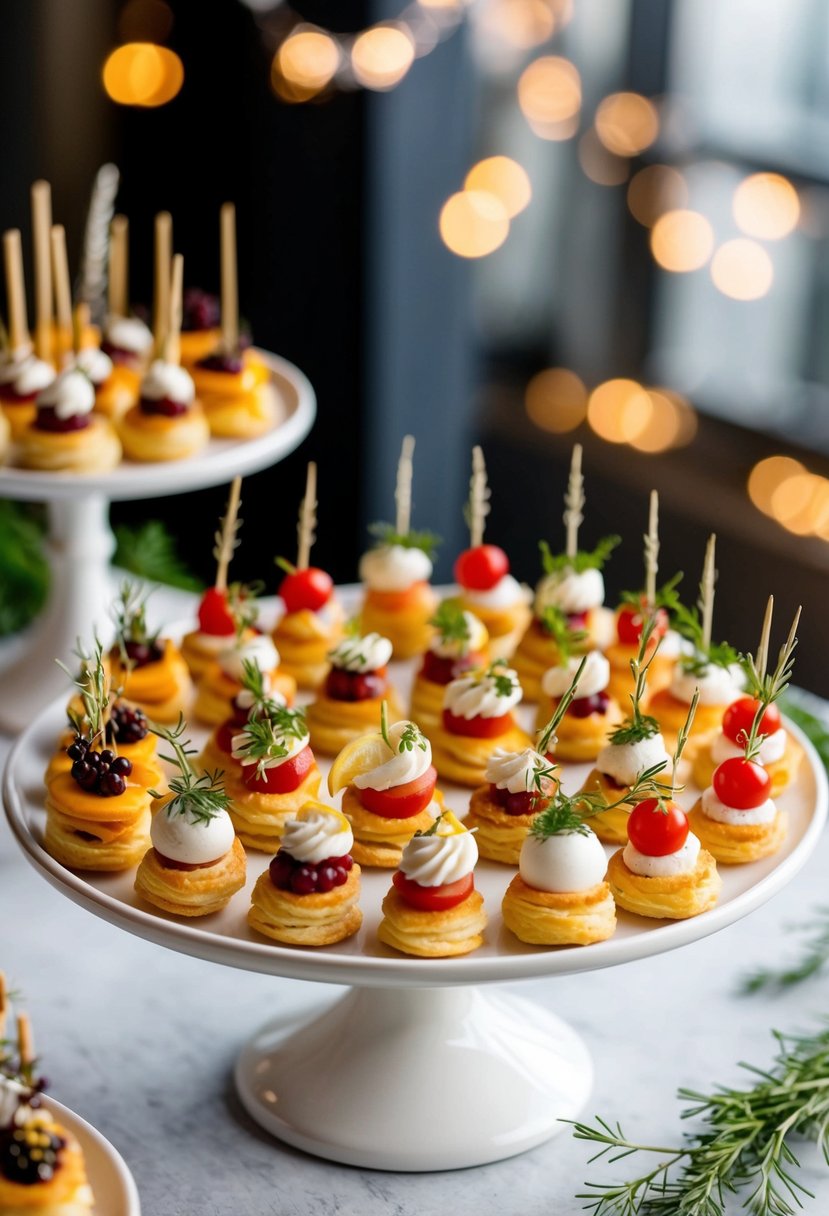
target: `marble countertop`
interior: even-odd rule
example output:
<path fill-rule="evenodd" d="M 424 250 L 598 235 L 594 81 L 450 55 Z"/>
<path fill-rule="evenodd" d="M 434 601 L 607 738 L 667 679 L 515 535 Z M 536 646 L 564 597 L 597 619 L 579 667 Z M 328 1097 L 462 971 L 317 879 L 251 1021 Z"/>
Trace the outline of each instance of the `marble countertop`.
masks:
<path fill-rule="evenodd" d="M 134 1173 L 146 1216 L 305 1216 L 336 1212 L 367 1216 L 509 1216 L 575 1216 L 583 1206 L 575 1197 L 585 1177 L 625 1177 L 636 1166 L 629 1160 L 612 1167 L 586 1166 L 590 1146 L 575 1142 L 566 1128 L 562 1135 L 523 1156 L 472 1170 L 438 1174 L 398 1174 L 364 1171 L 312 1158 L 272 1140 L 245 1116 L 233 1092 L 231 1070 L 242 1041 L 273 1015 L 324 1006 L 341 989 L 232 971 L 165 950 L 120 931 L 73 904 L 53 889 L 23 860 L 4 821 L 0 825 L 0 963 L 13 987 L 23 990 L 54 1096 L 98 1127 L 122 1153 Z M 689 947 L 620 968 L 517 985 L 514 989 L 575 1023 L 594 1054 L 597 1082 L 585 1115 L 598 1113 L 651 1142 L 674 1142 L 681 1134 L 675 1090 L 682 1085 L 701 1089 L 738 1078 L 737 1060 L 766 1065 L 774 1053 L 769 1029 L 808 1029 L 825 1011 L 829 974 L 779 996 L 739 997 L 735 986 L 744 969 L 783 962 L 792 950 L 793 926 L 824 902 L 829 843 L 825 837 L 807 866 L 779 896 L 743 921 Z M 817 1213 L 829 1207 L 829 1174 L 809 1145 L 804 1147 L 805 1182 L 817 1195 L 804 1208 Z M 0 741 L 0 760 L 5 758 L 9 741 Z"/>

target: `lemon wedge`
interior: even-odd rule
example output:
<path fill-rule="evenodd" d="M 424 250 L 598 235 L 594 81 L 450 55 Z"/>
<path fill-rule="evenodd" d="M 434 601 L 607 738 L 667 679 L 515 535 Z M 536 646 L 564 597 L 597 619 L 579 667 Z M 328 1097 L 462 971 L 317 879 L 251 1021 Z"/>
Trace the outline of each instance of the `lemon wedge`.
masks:
<path fill-rule="evenodd" d="M 331 767 L 328 778 L 328 789 L 332 796 L 353 782 L 354 778 L 388 761 L 392 753 L 380 732 L 361 736 L 347 744 L 340 752 Z"/>
<path fill-rule="evenodd" d="M 339 822 L 342 828 L 349 828 L 350 825 L 346 817 L 340 812 L 334 808 L 317 800 L 308 800 L 296 814 L 295 819 L 302 821 L 314 814 L 322 813 L 335 819 Z"/>

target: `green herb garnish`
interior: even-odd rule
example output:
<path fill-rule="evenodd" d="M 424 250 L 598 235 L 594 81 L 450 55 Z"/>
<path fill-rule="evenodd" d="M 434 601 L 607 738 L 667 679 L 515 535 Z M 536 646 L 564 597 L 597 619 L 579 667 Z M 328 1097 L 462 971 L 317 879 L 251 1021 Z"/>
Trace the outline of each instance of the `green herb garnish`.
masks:
<path fill-rule="evenodd" d="M 116 633 L 116 645 L 120 652 L 123 663 L 126 667 L 130 663 L 125 646 L 130 642 L 152 647 L 156 645 L 160 629 L 152 633 L 147 626 L 146 609 L 149 593 L 127 579 L 121 583 L 118 596 L 112 608 L 112 612 Z"/>
<path fill-rule="evenodd" d="M 684 576 L 682 572 L 678 572 L 674 577 L 657 589 L 652 606 L 647 604 L 643 592 L 623 591 L 620 597 L 620 602 L 634 606 L 642 611 L 644 615 L 650 610 L 661 608 L 673 614 L 679 610 L 681 606 L 677 589 L 679 584 Z"/>
<path fill-rule="evenodd" d="M 538 541 L 543 569 L 547 576 L 564 570 L 571 570 L 578 573 L 591 569 L 601 570 L 613 551 L 620 542 L 621 538 L 615 534 L 601 539 L 592 551 L 579 550 L 571 557 L 565 553 L 553 554 L 547 540 Z"/>
<path fill-rule="evenodd" d="M 182 714 L 175 728 L 168 728 L 156 723 L 150 723 L 150 730 L 173 749 L 173 755 L 160 755 L 162 759 L 178 768 L 179 775 L 170 778 L 168 785 L 174 796 L 165 803 L 164 811 L 168 816 L 188 814 L 192 822 L 206 824 L 231 805 L 231 800 L 222 783 L 223 772 L 219 770 L 197 776 L 188 758 L 197 753 L 197 749 L 189 747 L 190 740 L 182 741 L 182 736 L 187 727 Z M 167 791 L 149 790 L 150 796 L 155 799 L 167 798 Z"/>
<path fill-rule="evenodd" d="M 397 531 L 393 524 L 382 522 L 377 522 L 370 525 L 368 531 L 376 540 L 377 546 L 389 546 L 396 545 L 405 548 L 416 548 L 424 552 L 428 557 L 433 558 L 436 549 L 441 542 L 441 538 L 433 532 L 410 530 L 406 532 Z"/>
<path fill-rule="evenodd" d="M 177 553 L 175 540 L 161 521 L 151 520 L 134 528 L 126 525 L 118 525 L 115 530 L 116 550 L 113 559 L 115 565 L 140 578 L 195 592 L 203 590 L 203 584 L 190 570 Z"/>
<path fill-rule="evenodd" d="M 464 656 L 468 653 L 471 639 L 469 623 L 459 600 L 452 598 L 442 600 L 429 623 L 437 630 L 441 643 L 460 642 L 459 651 L 460 655 Z"/>
<path fill-rule="evenodd" d="M 570 627 L 567 616 L 562 609 L 554 605 L 546 605 L 538 618 L 543 630 L 552 637 L 563 662 L 567 661 L 589 636 L 587 631 Z"/>
<path fill-rule="evenodd" d="M 567 796 L 560 788 L 552 795 L 549 805 L 535 817 L 529 832 L 537 838 L 543 840 L 554 835 L 573 833 L 588 835 L 590 829 L 585 820 L 595 815 L 625 805 L 632 805 L 649 797 L 659 797 L 665 789 L 654 780 L 663 767 L 660 762 L 639 774 L 634 784 L 615 801 L 609 802 L 600 791 L 583 791 Z"/>
<path fill-rule="evenodd" d="M 647 650 L 657 624 L 657 618 L 654 612 L 643 624 L 637 656 L 629 662 L 634 681 L 634 691 L 630 694 L 631 704 L 631 713 L 623 722 L 621 726 L 609 735 L 609 743 L 618 746 L 638 742 L 651 738 L 659 732 L 659 723 L 655 718 L 642 712 L 641 705 L 646 689 L 648 669 L 658 650 L 659 641 L 648 658 Z"/>

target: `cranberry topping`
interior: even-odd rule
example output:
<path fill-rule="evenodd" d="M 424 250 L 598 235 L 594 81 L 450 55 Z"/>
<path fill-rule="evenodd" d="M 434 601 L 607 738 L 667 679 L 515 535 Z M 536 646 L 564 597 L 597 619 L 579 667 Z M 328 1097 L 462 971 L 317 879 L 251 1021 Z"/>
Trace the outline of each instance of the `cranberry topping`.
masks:
<path fill-rule="evenodd" d="M 38 390 L 24 394 L 18 393 L 14 388 L 12 383 L 0 385 L 0 400 L 10 404 L 33 404 L 38 394 Z"/>
<path fill-rule="evenodd" d="M 386 668 L 381 668 L 372 672 L 350 672 L 336 667 L 331 669 L 325 683 L 325 695 L 334 700 L 352 702 L 380 698 L 386 695 L 387 689 Z"/>
<path fill-rule="evenodd" d="M 59 433 L 71 432 L 86 428 L 91 423 L 91 414 L 82 414 L 72 415 L 67 418 L 60 418 L 53 407 L 47 406 L 38 407 L 35 424 L 38 429 L 50 432 Z"/>
<path fill-rule="evenodd" d="M 535 791 L 522 791 L 514 794 L 505 789 L 501 789 L 490 783 L 490 798 L 508 815 L 529 815 L 535 813 L 542 808 L 546 800 Z"/>
<path fill-rule="evenodd" d="M 187 288 L 183 293 L 182 331 L 189 332 L 217 328 L 221 321 L 221 308 L 219 298 L 198 288 Z"/>
<path fill-rule="evenodd" d="M 199 369 L 237 375 L 243 371 L 244 365 L 241 353 L 237 351 L 231 352 L 217 351 L 198 361 L 196 365 Z"/>
<path fill-rule="evenodd" d="M 187 413 L 190 406 L 186 403 L 178 402 L 168 398 L 163 398 L 156 400 L 141 397 L 140 408 L 143 413 L 149 415 L 157 415 L 169 417 L 177 417 Z"/>
<path fill-rule="evenodd" d="M 164 654 L 164 647 L 157 643 L 130 641 L 126 641 L 125 648 L 127 656 L 137 668 L 162 660 Z M 111 653 L 116 660 L 120 658 L 119 648 L 115 647 Z"/>
<path fill-rule="evenodd" d="M 124 348 L 120 348 L 105 340 L 101 341 L 101 350 L 110 357 L 115 364 L 137 370 L 141 367 L 143 361 L 142 356 L 135 351 Z"/>
<path fill-rule="evenodd" d="M 140 708 L 120 703 L 116 703 L 112 708 L 110 718 L 106 727 L 106 738 L 108 742 L 116 741 L 122 745 L 137 743 L 145 738 L 149 732 L 149 728 L 146 716 Z"/>
<path fill-rule="evenodd" d="M 601 773 L 601 777 L 604 784 L 615 790 L 622 790 L 628 788 L 624 783 L 617 782 L 613 777 L 605 773 Z"/>
<path fill-rule="evenodd" d="M 439 656 L 428 650 L 424 656 L 423 665 L 420 672 L 421 677 L 433 683 L 444 686 L 470 669 L 482 664 L 484 660 L 480 654 L 471 652 L 465 656 L 452 658 Z"/>
<path fill-rule="evenodd" d="M 270 863 L 269 874 L 272 882 L 278 889 L 290 891 L 299 895 L 327 892 L 346 883 L 348 879 L 348 872 L 352 869 L 353 860 L 350 854 L 337 857 L 331 857 L 317 863 L 304 863 L 294 858 L 281 848 Z"/>
<path fill-rule="evenodd" d="M 568 614 L 567 618 L 568 628 L 572 630 L 582 630 L 586 628 L 587 624 L 588 613 L 586 611 L 578 613 Z"/>
<path fill-rule="evenodd" d="M 594 713 L 605 714 L 607 710 L 610 700 L 609 696 L 605 690 L 587 697 L 574 699 L 567 711 L 568 715 L 579 719 L 587 717 Z"/>
<path fill-rule="evenodd" d="M 169 858 L 156 849 L 153 849 L 160 863 L 167 868 L 184 871 L 193 871 L 199 869 L 208 868 L 216 864 L 217 860 L 200 863 L 187 863 Z"/>
<path fill-rule="evenodd" d="M 109 749 L 98 751 L 92 748 L 90 742 L 81 736 L 76 736 L 73 742 L 66 750 L 69 757 L 73 761 L 70 772 L 73 779 L 84 791 L 104 797 L 114 797 L 124 793 L 127 785 L 126 778 L 132 773 L 132 763 L 125 757 L 116 755 Z"/>

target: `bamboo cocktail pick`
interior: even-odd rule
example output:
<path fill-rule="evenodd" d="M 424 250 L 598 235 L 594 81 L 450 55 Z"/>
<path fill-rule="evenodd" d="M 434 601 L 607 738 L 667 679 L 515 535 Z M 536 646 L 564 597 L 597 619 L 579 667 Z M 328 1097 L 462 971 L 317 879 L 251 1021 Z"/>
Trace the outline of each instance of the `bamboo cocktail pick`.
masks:
<path fill-rule="evenodd" d="M 169 212 L 160 212 L 155 219 L 154 277 L 153 335 L 156 357 L 164 357 L 170 314 L 170 292 L 172 269 L 172 219 Z"/>
<path fill-rule="evenodd" d="M 297 570 L 303 570 L 309 567 L 311 549 L 315 539 L 317 496 L 317 467 L 315 462 L 308 463 L 305 494 L 300 506 L 297 534 L 298 535 Z"/>
<path fill-rule="evenodd" d="M 129 228 L 127 216 L 119 214 L 113 217 L 110 228 L 108 275 L 108 311 L 111 316 L 125 317 L 129 314 L 128 277 L 128 238 Z"/>
<path fill-rule="evenodd" d="M 490 491 L 488 486 L 485 462 L 482 447 L 475 445 L 472 452 L 472 465 L 473 469 L 470 485 L 470 494 L 468 506 L 468 522 L 470 533 L 470 547 L 475 548 L 483 544 L 486 518 L 490 511 Z"/>
<path fill-rule="evenodd" d="M 73 345 L 73 321 L 71 291 L 65 233 L 63 225 L 54 225 L 51 230 L 51 244 L 52 268 L 58 335 L 56 354 L 57 362 L 59 367 L 70 361 Z"/>
<path fill-rule="evenodd" d="M 576 444 L 573 449 L 567 490 L 565 496 L 564 522 L 566 527 L 566 556 L 570 559 L 575 559 L 578 551 L 578 531 L 583 518 L 583 508 L 585 504 L 582 470 L 582 445 Z"/>
<path fill-rule="evenodd" d="M 217 572 L 214 587 L 221 592 L 226 591 L 229 565 L 235 550 L 239 545 L 238 530 L 241 523 L 238 514 L 241 503 L 241 491 L 242 477 L 236 476 L 232 483 L 226 511 L 219 529 L 215 535 L 216 545 L 213 552 L 217 562 Z"/>
<path fill-rule="evenodd" d="M 716 535 L 711 533 L 707 544 L 702 577 L 700 585 L 701 635 L 703 653 L 708 654 L 711 644 L 715 588 L 717 573 L 715 565 Z"/>
<path fill-rule="evenodd" d="M 238 283 L 236 231 L 236 215 L 234 203 L 227 202 L 222 205 L 220 216 L 221 280 L 221 312 L 222 346 L 225 354 L 232 354 L 238 349 L 239 336 Z"/>
<path fill-rule="evenodd" d="M 414 436 L 406 435 L 403 440 L 400 459 L 398 465 L 395 494 L 396 514 L 396 531 L 398 535 L 404 536 L 410 532 L 412 497 L 413 457 L 415 442 Z"/>
<path fill-rule="evenodd" d="M 166 328 L 166 337 L 164 342 L 163 357 L 166 362 L 178 365 L 180 361 L 180 337 L 182 318 L 183 275 L 183 255 L 177 253 L 172 260 L 172 271 L 170 283 L 168 317 Z"/>
<path fill-rule="evenodd" d="M 656 490 L 652 490 L 650 495 L 648 532 L 644 538 L 645 571 L 646 575 L 645 596 L 647 607 L 651 610 L 655 607 L 656 599 L 656 585 L 658 570 L 658 558 L 660 545 L 658 531 L 658 494 Z"/>
<path fill-rule="evenodd" d="M 52 299 L 51 242 L 52 214 L 51 189 L 48 182 L 40 179 L 32 185 L 31 190 L 34 254 L 35 343 L 35 349 L 39 358 L 49 361 L 52 355 Z"/>
<path fill-rule="evenodd" d="M 21 235 L 19 229 L 10 229 L 3 234 L 3 242 L 5 275 L 7 298 L 9 351 L 13 357 L 19 357 L 31 349 L 31 341 L 28 326 Z"/>

